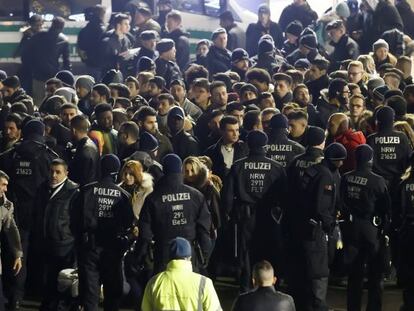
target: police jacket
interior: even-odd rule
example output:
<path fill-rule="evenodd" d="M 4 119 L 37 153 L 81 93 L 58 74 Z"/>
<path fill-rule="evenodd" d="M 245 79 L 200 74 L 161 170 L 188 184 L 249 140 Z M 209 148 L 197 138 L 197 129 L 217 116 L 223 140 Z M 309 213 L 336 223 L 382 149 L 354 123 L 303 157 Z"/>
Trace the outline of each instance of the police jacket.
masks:
<path fill-rule="evenodd" d="M 183 130 L 180 131 L 180 132 L 174 135 L 170 135 L 169 137 L 175 153 L 183 160 L 189 156 L 198 156 L 200 153 L 198 141 L 190 134 L 188 133 Z"/>
<path fill-rule="evenodd" d="M 71 221 L 70 216 L 70 212 L 72 200 L 78 191 L 78 185 L 67 178 L 62 184 L 53 189 L 49 187 L 49 183 L 45 183 L 40 190 L 36 200 L 38 209 L 37 213 L 38 229 L 41 234 L 45 252 L 51 255 L 64 257 L 74 247 L 74 238 L 71 231 L 70 226 Z"/>
<path fill-rule="evenodd" d="M 59 156 L 41 142 L 44 137 L 39 137 L 31 136 L 30 139 L 24 140 L 17 144 L 12 148 L 0 155 L 0 169 L 6 172 L 10 177 L 9 193 L 11 198 L 15 205 L 15 211 L 16 219 L 19 229 L 30 229 L 33 222 L 34 210 L 35 205 L 34 200 L 41 186 L 44 182 L 48 181 L 50 173 L 49 170 L 51 161 Z"/>
<path fill-rule="evenodd" d="M 287 168 L 295 157 L 305 152 L 305 148 L 298 143 L 292 140 L 288 139 L 287 132 L 284 128 L 279 130 L 273 130 L 270 135 L 268 143 L 265 148 L 267 157 L 279 163 L 282 167 Z"/>
<path fill-rule="evenodd" d="M 359 218 L 372 221 L 373 217 L 377 216 L 381 218 L 383 225 L 390 218 L 391 206 L 390 199 L 384 178 L 372 172 L 371 165 L 367 164 L 366 165 L 357 167 L 356 169 L 344 175 L 341 181 L 341 196 L 343 204 L 342 208 L 342 212 L 346 217 L 352 215 L 353 218 Z"/>
<path fill-rule="evenodd" d="M 257 209 L 262 209 L 261 211 L 257 210 L 262 214 L 269 214 L 270 208 L 280 208 L 282 204 L 284 191 L 286 186 L 286 173 L 282 166 L 278 163 L 266 157 L 264 150 L 251 150 L 249 156 L 234 162 L 223 188 L 222 192 L 223 200 L 223 206 L 227 215 L 231 215 L 237 219 L 249 217 L 246 213 L 253 215 Z"/>
<path fill-rule="evenodd" d="M 1 232 L 7 240 L 8 246 L 14 258 L 18 258 L 23 257 L 23 253 L 22 248 L 19 231 L 15 222 L 14 216 L 13 215 L 14 211 L 14 207 L 12 202 L 8 200 L 4 194 L 0 201 L 0 214 L 1 212 L 0 230 Z M 2 266 L 0 260 L 0 275 L 2 272 Z"/>
<path fill-rule="evenodd" d="M 80 188 L 80 192 L 75 199 L 73 205 L 71 226 L 78 243 L 91 249 L 98 247 L 117 249 L 121 246 L 119 237 L 124 234 L 132 227 L 134 220 L 134 215 L 129 194 L 119 186 L 115 184 L 112 177 L 108 176 L 103 178 L 99 181 L 88 184 Z"/>
<path fill-rule="evenodd" d="M 217 48 L 216 46 L 212 46 L 209 51 L 206 57 L 207 57 L 207 68 L 209 71 L 211 77 L 215 74 L 217 73 L 224 72 L 228 71 L 231 67 L 231 55 L 230 50 Z"/>
<path fill-rule="evenodd" d="M 99 152 L 97 147 L 93 141 L 89 138 L 85 137 L 78 142 L 74 151 L 73 157 L 69 163 L 69 178 L 75 182 L 82 186 L 97 180 L 98 167 L 99 159 Z"/>
<path fill-rule="evenodd" d="M 169 243 L 171 239 L 179 236 L 188 240 L 193 246 L 196 241 L 200 247 L 203 257 L 207 260 L 210 249 L 210 242 L 209 233 L 211 225 L 211 216 L 204 197 L 199 191 L 183 183 L 181 174 L 172 174 L 163 176 L 155 186 L 154 191 L 146 198 L 143 208 L 141 212 L 139 221 L 141 248 L 139 252 L 142 256 L 146 251 L 146 247 L 153 239 L 155 242 L 155 265 L 159 268 L 163 267 L 169 261 Z"/>
<path fill-rule="evenodd" d="M 396 204 L 397 210 L 393 216 L 393 224 L 395 221 L 395 227 L 399 227 L 408 221 L 411 225 L 414 220 L 414 176 L 411 172 L 410 176 L 402 181 L 399 186 L 399 190 L 396 195 L 394 199 L 399 204 Z"/>
<path fill-rule="evenodd" d="M 217 143 L 211 146 L 205 151 L 205 155 L 209 157 L 212 161 L 213 165 L 212 170 L 214 174 L 219 176 L 222 180 L 226 177 L 229 171 L 224 162 L 224 158 L 221 149 L 223 143 L 221 138 Z M 233 157 L 233 163 L 238 160 L 247 156 L 248 154 L 248 148 L 247 144 L 239 140 L 233 146 L 234 150 Z"/>
<path fill-rule="evenodd" d="M 383 129 L 367 137 L 367 144 L 371 146 L 374 152 L 373 165 L 373 171 L 386 179 L 388 183 L 388 187 L 392 189 L 392 186 L 398 183 L 400 177 L 405 171 L 409 164 L 409 160 L 412 150 L 407 137 L 404 133 L 390 129 Z"/>
<path fill-rule="evenodd" d="M 167 310 L 186 310 L 209 311 L 221 311 L 222 309 L 216 292 L 211 279 L 193 272 L 191 262 L 186 260 L 171 260 L 168 264 L 166 270 L 153 277 L 147 284 L 143 297 L 141 311 Z"/>
<path fill-rule="evenodd" d="M 159 57 L 155 60 L 156 70 L 156 75 L 164 78 L 166 82 L 166 87 L 169 88 L 171 82 L 176 79 L 180 80 L 182 79 L 182 75 L 180 69 L 177 64 L 177 63 L 170 61 L 165 60 Z"/>
<path fill-rule="evenodd" d="M 301 186 L 299 190 L 298 196 L 301 200 L 297 215 L 297 221 L 301 222 L 303 230 L 301 233 L 303 238 L 308 239 L 312 237 L 308 234 L 313 231 L 315 226 L 320 226 L 325 233 L 330 233 L 335 223 L 335 210 L 337 198 L 339 195 L 339 190 L 334 175 L 338 173 L 336 169 L 328 160 L 323 160 L 322 162 L 308 167 L 304 172 Z"/>
<path fill-rule="evenodd" d="M 295 311 L 295 305 L 292 297 L 288 295 L 281 292 L 275 290 L 274 286 L 267 286 L 265 287 L 260 287 L 250 292 L 239 295 L 236 300 L 233 306 L 232 310 L 235 311 Z"/>
<path fill-rule="evenodd" d="M 333 54 L 330 54 L 330 62 L 331 60 L 330 72 L 334 71 L 339 69 L 342 61 L 349 59 L 355 60 L 359 55 L 359 47 L 357 43 L 345 33 L 337 43 L 331 42 L 330 43 L 334 48 Z"/>
<path fill-rule="evenodd" d="M 249 55 L 256 55 L 258 51 L 258 43 L 261 37 L 265 34 L 270 34 L 274 41 L 275 45 L 278 49 L 282 48 L 284 39 L 282 30 L 276 22 L 270 21 L 269 27 L 265 27 L 258 21 L 257 23 L 253 23 L 249 24 L 246 30 L 246 48 Z"/>

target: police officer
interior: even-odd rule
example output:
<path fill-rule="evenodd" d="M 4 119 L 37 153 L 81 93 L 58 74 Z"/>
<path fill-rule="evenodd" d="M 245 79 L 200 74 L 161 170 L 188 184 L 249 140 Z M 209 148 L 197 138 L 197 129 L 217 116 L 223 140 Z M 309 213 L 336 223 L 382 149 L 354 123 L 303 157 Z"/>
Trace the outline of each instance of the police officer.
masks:
<path fill-rule="evenodd" d="M 407 137 L 404 133 L 394 130 L 393 125 L 395 114 L 394 110 L 388 106 L 384 106 L 378 110 L 376 114 L 377 132 L 367 137 L 367 144 L 371 146 L 374 152 L 373 163 L 373 171 L 378 174 L 384 177 L 391 192 L 398 183 L 401 176 L 405 171 L 409 164 L 409 160 L 412 150 Z"/>
<path fill-rule="evenodd" d="M 357 147 L 355 151 L 356 169 L 344 175 L 341 181 L 341 197 L 343 201 L 343 207 L 342 211 L 346 221 L 343 232 L 345 244 L 345 260 L 350 266 L 348 280 L 348 310 L 361 310 L 365 265 L 368 264 L 368 301 L 367 310 L 381 310 L 382 300 L 382 288 L 381 284 L 383 272 L 383 260 L 380 248 L 384 246 L 384 231 L 390 218 L 391 205 L 390 199 L 384 178 L 372 172 L 373 149 L 368 145 L 364 144 Z"/>
<path fill-rule="evenodd" d="M 413 247 L 414 237 L 414 156 L 411 156 L 411 171 L 405 176 L 404 176 L 399 188 L 398 215 L 398 219 L 394 217 L 393 222 L 398 222 L 399 232 L 399 248 L 400 254 L 398 266 L 398 283 L 403 287 L 403 305 L 400 310 L 403 311 L 414 310 L 414 251 Z"/>
<path fill-rule="evenodd" d="M 282 166 L 278 163 L 266 157 L 264 148 L 268 141 L 266 133 L 253 129 L 248 136 L 248 145 L 250 150 L 248 156 L 234 162 L 224 186 L 223 193 L 225 212 L 237 224 L 236 229 L 237 235 L 241 238 L 234 241 L 236 246 L 240 241 L 240 247 L 234 252 L 238 255 L 241 272 L 241 292 L 249 291 L 251 284 L 251 256 L 253 255 L 259 260 L 273 255 L 269 252 L 269 245 L 280 251 L 279 245 L 274 242 L 280 242 L 279 236 L 270 231 L 277 231 L 271 218 L 272 213 L 278 221 L 281 216 L 282 199 L 285 192 L 286 174 Z M 256 228 L 256 222 L 261 225 Z"/>
<path fill-rule="evenodd" d="M 48 181 L 50 165 L 53 159 L 59 156 L 43 143 L 44 139 L 45 126 L 41 121 L 34 119 L 27 122 L 24 126 L 22 132 L 23 136 L 23 140 L 12 148 L 0 155 L 0 168 L 6 172 L 10 177 L 10 199 L 15 203 L 15 218 L 19 231 L 24 255 L 28 253 L 29 244 L 33 231 L 33 224 L 35 204 L 35 197 L 43 183 Z M 19 301 L 23 298 L 27 269 L 25 257 L 22 261 L 23 265 L 21 273 L 17 276 L 15 285 L 9 298 L 9 305 L 12 309 L 19 304 Z M 35 263 L 38 258 L 32 257 L 31 262 Z"/>
<path fill-rule="evenodd" d="M 266 152 L 266 156 L 273 160 L 277 162 L 283 167 L 287 168 L 290 164 L 294 157 L 305 152 L 305 148 L 298 143 L 288 138 L 288 129 L 289 127 L 287 118 L 282 114 L 276 114 L 271 118 L 270 125 L 271 131 L 269 137 L 269 143 L 265 147 Z"/>
<path fill-rule="evenodd" d="M 306 149 L 305 153 L 295 157 L 292 162 L 287 171 L 289 190 L 289 205 L 285 209 L 282 225 L 285 242 L 285 249 L 288 257 L 287 266 L 287 278 L 289 289 L 294 298 L 298 311 L 303 309 L 304 298 L 301 294 L 301 290 L 303 274 L 297 267 L 303 264 L 301 257 L 301 245 L 302 241 L 298 238 L 301 229 L 302 223 L 297 221 L 297 210 L 300 206 L 300 199 L 296 194 L 301 185 L 303 176 L 306 169 L 311 166 L 321 162 L 324 156 L 323 150 L 325 147 L 325 132 L 319 127 L 310 126 L 307 131 L 309 145 Z"/>
<path fill-rule="evenodd" d="M 211 217 L 204 196 L 197 190 L 183 183 L 182 172 L 182 160 L 175 154 L 168 154 L 163 159 L 162 163 L 164 170 L 164 175 L 155 186 L 154 190 L 146 199 L 140 217 L 139 223 L 140 235 L 138 255 L 140 261 L 147 253 L 148 247 L 152 240 L 155 240 L 154 259 L 154 272 L 156 273 L 164 270 L 169 260 L 169 241 L 179 236 L 185 238 L 192 244 L 196 255 L 192 257 L 196 269 L 207 264 L 209 255 L 211 250 L 211 244 L 209 236 L 211 225 Z"/>
<path fill-rule="evenodd" d="M 113 154 L 103 155 L 100 161 L 100 168 L 101 177 L 98 181 L 83 186 L 74 202 L 71 225 L 76 239 L 78 249 L 79 282 L 80 302 L 86 311 L 98 309 L 100 287 L 101 281 L 104 289 L 104 310 L 118 310 L 122 295 L 123 283 L 122 258 L 124 251 L 125 236 L 127 232 L 132 231 L 134 218 L 133 211 L 128 193 L 118 186 L 115 181 L 121 165 L 119 159 Z"/>
<path fill-rule="evenodd" d="M 305 171 L 302 180 L 302 184 L 298 195 L 302 200 L 297 212 L 297 218 L 298 224 L 302 229 L 298 237 L 302 242 L 302 253 L 303 263 L 297 266 L 298 269 L 304 269 L 303 273 L 304 277 L 302 290 L 305 297 L 305 302 L 306 310 L 328 310 L 326 299 L 329 272 L 328 261 L 328 236 L 332 231 L 334 227 L 336 213 L 335 208 L 337 199 L 339 192 L 337 180 L 339 176 L 338 169 L 342 164 L 347 155 L 346 149 L 340 143 L 332 143 L 325 149 L 325 157 L 322 162 L 309 167 Z"/>

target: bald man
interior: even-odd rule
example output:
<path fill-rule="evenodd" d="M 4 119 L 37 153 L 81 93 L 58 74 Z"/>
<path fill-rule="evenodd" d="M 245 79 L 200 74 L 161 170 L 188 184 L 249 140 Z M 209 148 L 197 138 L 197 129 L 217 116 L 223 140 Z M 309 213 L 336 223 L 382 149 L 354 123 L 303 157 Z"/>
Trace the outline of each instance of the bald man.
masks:
<path fill-rule="evenodd" d="M 295 305 L 292 297 L 275 290 L 274 285 L 277 279 L 274 274 L 273 266 L 269 262 L 264 260 L 255 264 L 253 268 L 253 275 L 252 279 L 255 290 L 240 295 L 234 303 L 232 311 L 260 311 L 264 310 L 269 311 L 295 311 Z"/>

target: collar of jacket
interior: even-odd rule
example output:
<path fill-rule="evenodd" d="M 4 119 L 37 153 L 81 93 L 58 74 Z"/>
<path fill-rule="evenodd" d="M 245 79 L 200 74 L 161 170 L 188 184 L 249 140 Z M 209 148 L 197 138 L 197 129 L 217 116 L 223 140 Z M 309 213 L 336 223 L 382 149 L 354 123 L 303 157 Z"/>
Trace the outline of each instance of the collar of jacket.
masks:
<path fill-rule="evenodd" d="M 256 291 L 266 291 L 276 293 L 276 290 L 273 285 L 269 286 L 260 286 L 256 288 Z"/>
<path fill-rule="evenodd" d="M 340 47 L 344 45 L 346 45 L 346 44 L 348 40 L 348 35 L 346 34 L 344 34 L 337 43 L 336 43 L 332 41 L 331 40 L 330 45 L 336 47 Z"/>
<path fill-rule="evenodd" d="M 266 154 L 266 152 L 263 147 L 257 147 L 259 148 L 250 149 L 249 152 L 249 156 L 265 156 Z"/>
<path fill-rule="evenodd" d="M 322 149 L 317 148 L 313 146 L 308 146 L 307 151 L 306 149 L 306 154 L 311 155 L 319 156 L 323 157 L 324 155 L 324 153 Z"/>
<path fill-rule="evenodd" d="M 191 272 L 193 271 L 192 266 L 192 262 L 188 260 L 182 259 L 172 259 L 167 265 L 167 271 L 184 271 Z"/>
<path fill-rule="evenodd" d="M 268 144 L 269 144 L 277 140 L 282 139 L 287 139 L 288 137 L 288 130 L 284 128 L 280 128 L 276 129 L 272 129 L 270 133 L 269 140 Z"/>
<path fill-rule="evenodd" d="M 373 162 L 371 159 L 370 161 L 362 164 L 358 164 L 357 162 L 356 167 L 356 171 L 364 172 L 371 171 L 372 171 Z"/>
<path fill-rule="evenodd" d="M 158 184 L 166 183 L 167 184 L 171 186 L 183 185 L 183 177 L 182 173 L 170 173 L 172 174 L 167 174 L 163 176 Z M 161 182 L 162 181 L 164 182 Z"/>

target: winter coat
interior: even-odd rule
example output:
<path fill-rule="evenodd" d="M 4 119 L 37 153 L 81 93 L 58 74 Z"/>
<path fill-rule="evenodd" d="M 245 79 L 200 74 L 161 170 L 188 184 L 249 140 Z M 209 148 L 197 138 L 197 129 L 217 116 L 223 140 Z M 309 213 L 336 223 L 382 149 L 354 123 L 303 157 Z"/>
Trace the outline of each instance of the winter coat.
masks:
<path fill-rule="evenodd" d="M 413 24 L 414 16 L 414 12 L 411 7 L 407 0 L 399 0 L 395 5 L 400 15 L 403 22 L 404 28 L 404 33 L 412 38 L 414 38 L 414 22 Z"/>
<path fill-rule="evenodd" d="M 226 29 L 228 36 L 227 49 L 231 51 L 232 51 L 237 48 L 247 49 L 246 48 L 246 34 L 244 30 L 239 26 L 236 24 L 232 25 Z"/>
<path fill-rule="evenodd" d="M 309 4 L 306 1 L 305 4 L 300 6 L 293 4 L 291 4 L 284 8 L 280 16 L 279 21 L 279 25 L 283 32 L 285 31 L 288 25 L 295 20 L 300 21 L 304 28 L 310 25 L 317 20 L 318 16 L 316 12 L 312 10 Z"/>
<path fill-rule="evenodd" d="M 181 29 L 177 29 L 172 32 L 167 34 L 166 37 L 171 39 L 175 42 L 176 52 L 176 62 L 178 65 L 181 71 L 184 71 L 187 67 L 190 61 L 190 44 L 189 40 L 190 34 L 187 32 L 185 32 Z"/>
<path fill-rule="evenodd" d="M 275 45 L 278 49 L 281 49 L 283 45 L 284 39 L 283 33 L 280 27 L 276 22 L 270 21 L 270 24 L 268 28 L 265 28 L 260 22 L 254 23 L 249 24 L 246 31 L 246 47 L 248 54 L 252 56 L 258 54 L 258 44 L 259 40 L 262 36 L 266 34 L 270 34 L 274 41 Z"/>
<path fill-rule="evenodd" d="M 156 75 L 164 78 L 166 82 L 166 87 L 169 88 L 171 82 L 176 79 L 180 80 L 182 79 L 182 75 L 180 69 L 177 64 L 177 63 L 172 61 L 168 61 L 159 57 L 155 60 L 156 70 Z"/>
<path fill-rule="evenodd" d="M 210 77 L 211 77 L 215 74 L 220 72 L 224 72 L 228 71 L 231 67 L 231 54 L 229 50 L 225 49 L 220 49 L 214 46 L 212 46 L 209 51 L 207 55 L 207 68 L 209 71 Z"/>
<path fill-rule="evenodd" d="M 28 60 L 32 67 L 33 78 L 40 81 L 45 81 L 55 76 L 59 70 L 71 70 L 71 64 L 69 58 L 69 45 L 68 38 L 62 33 L 58 34 L 48 31 L 36 34 L 29 42 L 27 50 L 26 48 Z M 59 61 L 60 57 L 62 57 L 62 66 L 60 66 Z"/>
<path fill-rule="evenodd" d="M 89 137 L 85 137 L 78 142 L 74 150 L 73 157 L 69 163 L 69 178 L 82 186 L 89 183 L 94 181 L 97 179 L 99 158 L 100 158 L 98 148 L 93 141 Z"/>
<path fill-rule="evenodd" d="M 87 65 L 91 67 L 101 67 L 100 58 L 100 51 L 96 47 L 100 45 L 101 39 L 105 32 L 105 27 L 103 23 L 98 22 L 94 21 L 90 21 L 84 28 L 82 28 L 78 35 L 77 45 L 78 51 L 82 61 Z"/>
<path fill-rule="evenodd" d="M 346 34 L 341 37 L 340 41 L 336 43 L 331 41 L 330 44 L 334 47 L 334 51 L 329 55 L 330 61 L 330 72 L 335 71 L 339 69 L 342 61 L 350 59 L 356 60 L 359 55 L 359 47 L 357 43 L 351 38 Z"/>
<path fill-rule="evenodd" d="M 123 183 L 120 184 L 121 187 L 131 195 L 131 202 L 135 218 L 138 220 L 143 206 L 146 198 L 153 190 L 154 182 L 154 178 L 149 173 L 143 172 L 141 184 L 137 185 L 129 186 Z"/>

